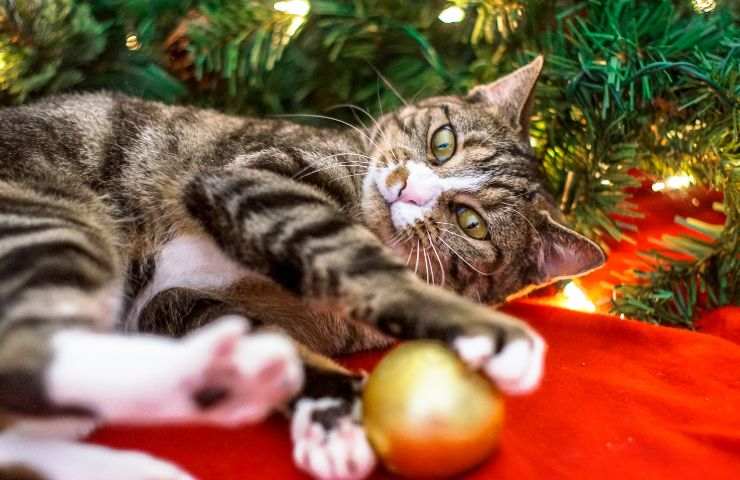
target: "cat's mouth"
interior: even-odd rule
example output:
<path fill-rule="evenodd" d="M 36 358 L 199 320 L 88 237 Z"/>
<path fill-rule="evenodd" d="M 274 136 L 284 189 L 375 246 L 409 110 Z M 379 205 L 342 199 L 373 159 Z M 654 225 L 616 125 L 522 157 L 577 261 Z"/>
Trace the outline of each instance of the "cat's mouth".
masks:
<path fill-rule="evenodd" d="M 384 168 L 378 171 L 375 177 L 375 187 L 386 202 L 388 206 L 393 227 L 399 232 L 421 221 L 433 211 L 439 197 L 444 190 L 442 180 L 426 165 L 420 162 L 409 161 L 402 165 L 396 165 Z"/>

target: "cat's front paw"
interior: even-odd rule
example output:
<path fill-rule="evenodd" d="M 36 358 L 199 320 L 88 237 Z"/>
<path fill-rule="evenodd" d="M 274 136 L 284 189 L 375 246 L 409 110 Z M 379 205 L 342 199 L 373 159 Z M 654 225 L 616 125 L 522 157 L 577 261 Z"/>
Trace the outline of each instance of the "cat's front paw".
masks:
<path fill-rule="evenodd" d="M 274 333 L 259 333 L 243 336 L 244 320 L 238 317 L 229 317 L 203 328 L 186 339 L 183 348 L 189 353 L 203 358 L 202 368 L 186 381 L 192 401 L 199 410 L 197 417 L 205 421 L 227 425 L 256 422 L 263 419 L 277 406 L 284 404 L 298 392 L 303 383 L 303 367 L 296 350 L 290 341 L 282 335 Z"/>
<path fill-rule="evenodd" d="M 494 323 L 477 331 L 458 335 L 452 342 L 452 347 L 457 353 L 472 369 L 481 370 L 504 392 L 516 395 L 531 393 L 539 386 L 544 372 L 544 359 L 546 351 L 546 344 L 542 337 L 529 328 L 509 325 L 499 325 Z"/>
<path fill-rule="evenodd" d="M 358 414 L 346 400 L 335 398 L 325 397 L 318 399 L 303 398 L 297 402 L 291 425 L 294 461 L 298 467 L 315 478 L 323 480 L 358 480 L 366 478 L 374 469 L 376 462 L 375 454 L 370 446 L 362 426 L 357 418 Z"/>

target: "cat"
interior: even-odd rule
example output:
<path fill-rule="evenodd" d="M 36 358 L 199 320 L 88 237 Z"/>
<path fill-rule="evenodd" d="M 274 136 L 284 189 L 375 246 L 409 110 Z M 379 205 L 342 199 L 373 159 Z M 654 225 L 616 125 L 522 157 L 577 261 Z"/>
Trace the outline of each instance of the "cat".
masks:
<path fill-rule="evenodd" d="M 363 376 L 346 371 L 325 356 L 389 346 L 394 339 L 436 338 L 451 347 L 471 368 L 482 371 L 505 392 L 521 395 L 537 388 L 543 373 L 546 342 L 524 322 L 482 304 L 499 304 L 536 286 L 592 271 L 604 262 L 604 253 L 595 243 L 565 226 L 551 197 L 529 142 L 528 121 L 543 58 L 538 58 L 493 83 L 476 87 L 463 96 L 431 97 L 382 116 L 365 127 L 315 128 L 280 119 L 239 118 L 193 107 L 169 106 L 115 94 L 87 93 L 47 98 L 31 105 L 0 110 L 0 410 L 5 428 L 0 434 L 0 476 L 10 471 L 48 480 L 189 479 L 180 468 L 142 454 L 116 451 L 28 433 L 27 420 L 70 418 L 134 422 L 197 421 L 233 424 L 258 421 L 275 409 L 288 410 L 296 465 L 318 479 L 360 479 L 370 474 L 376 462 L 359 420 Z"/>

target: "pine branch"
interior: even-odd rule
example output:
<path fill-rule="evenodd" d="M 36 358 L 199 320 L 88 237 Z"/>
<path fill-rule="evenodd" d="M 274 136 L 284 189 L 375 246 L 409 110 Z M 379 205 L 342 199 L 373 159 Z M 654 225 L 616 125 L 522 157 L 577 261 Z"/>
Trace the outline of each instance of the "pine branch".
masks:
<path fill-rule="evenodd" d="M 172 101 L 185 92 L 183 88 L 159 66 L 158 51 L 149 44 L 160 39 L 155 35 L 154 20 L 151 15 L 163 14 L 165 3 L 174 3 L 170 0 L 125 2 L 121 0 L 103 0 L 96 2 L 80 2 L 72 0 L 31 0 L 20 2 L 13 0 L 3 0 L 0 4 L 0 86 L 0 104 L 18 104 L 39 96 L 62 92 L 71 89 L 114 89 L 146 97 Z M 133 36 L 134 43 L 126 45 L 128 36 Z M 145 13 L 150 16 L 136 17 Z"/>
<path fill-rule="evenodd" d="M 685 235 L 679 236 L 664 235 L 661 240 L 662 252 L 653 251 L 643 256 L 655 266 L 651 270 L 636 270 L 637 284 L 617 286 L 611 311 L 636 319 L 651 323 L 692 328 L 698 312 L 726 305 L 740 305 L 740 229 L 737 223 L 726 222 L 725 226 L 708 224 L 695 219 L 677 217 L 676 222 L 709 240 L 702 240 Z"/>

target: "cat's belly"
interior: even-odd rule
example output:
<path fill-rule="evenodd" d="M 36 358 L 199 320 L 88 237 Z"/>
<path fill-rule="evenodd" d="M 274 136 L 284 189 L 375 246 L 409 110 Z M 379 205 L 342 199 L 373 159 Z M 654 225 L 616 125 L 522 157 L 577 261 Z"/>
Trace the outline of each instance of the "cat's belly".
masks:
<path fill-rule="evenodd" d="M 151 300 L 160 292 L 177 287 L 215 291 L 229 291 L 229 298 L 238 303 L 249 319 L 278 327 L 306 346 L 320 353 L 333 355 L 389 346 L 392 340 L 367 324 L 346 319 L 336 313 L 314 310 L 312 306 L 285 290 L 269 279 L 241 266 L 226 256 L 208 236 L 185 235 L 176 237 L 165 244 L 155 259 L 155 269 L 151 279 L 134 300 L 125 321 L 124 328 L 129 331 L 137 331 L 139 316 Z"/>
<path fill-rule="evenodd" d="M 124 326 L 126 330 L 136 330 L 138 326 L 138 319 L 143 309 L 158 293 L 176 287 L 196 289 L 215 290 L 227 288 L 250 274 L 249 270 L 244 268 L 226 256 L 211 238 L 203 235 L 184 235 L 176 237 L 165 244 L 155 259 L 155 268 L 153 277 L 135 298 L 127 315 Z"/>

